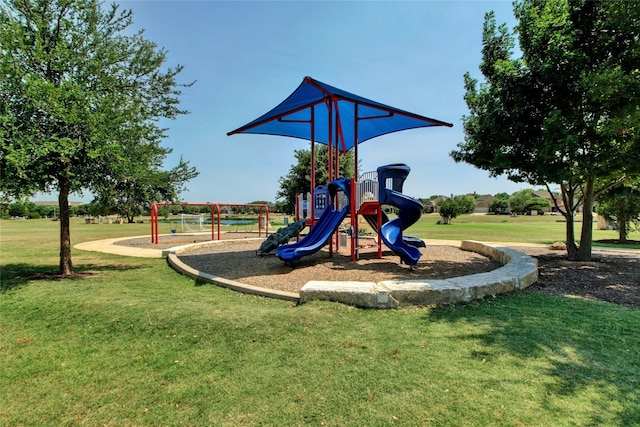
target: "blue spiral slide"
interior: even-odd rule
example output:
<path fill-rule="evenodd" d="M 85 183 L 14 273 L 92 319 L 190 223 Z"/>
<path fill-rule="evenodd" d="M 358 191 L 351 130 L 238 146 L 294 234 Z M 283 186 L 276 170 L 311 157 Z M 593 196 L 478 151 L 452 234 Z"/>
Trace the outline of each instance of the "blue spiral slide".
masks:
<path fill-rule="evenodd" d="M 423 206 L 419 201 L 402 193 L 402 186 L 410 170 L 409 166 L 402 164 L 391 164 L 378 168 L 379 192 L 380 204 L 385 204 L 393 206 L 399 209 L 398 217 L 383 224 L 380 229 L 379 233 L 385 245 L 401 258 L 404 263 L 411 266 L 415 266 L 422 255 L 417 246 L 403 238 L 403 231 L 418 221 L 422 214 Z M 392 188 L 386 188 L 385 186 L 389 179 L 392 183 Z"/>
<path fill-rule="evenodd" d="M 316 252 L 326 245 L 334 232 L 335 232 L 350 211 L 350 205 L 348 202 L 345 206 L 338 210 L 334 208 L 335 204 L 331 203 L 319 219 L 310 230 L 308 234 L 298 242 L 280 246 L 276 252 L 276 256 L 289 265 L 296 265 L 303 256 L 310 255 Z M 342 178 L 331 182 L 328 185 L 331 201 L 340 189 L 347 195 L 347 200 L 350 200 L 350 179 Z"/>

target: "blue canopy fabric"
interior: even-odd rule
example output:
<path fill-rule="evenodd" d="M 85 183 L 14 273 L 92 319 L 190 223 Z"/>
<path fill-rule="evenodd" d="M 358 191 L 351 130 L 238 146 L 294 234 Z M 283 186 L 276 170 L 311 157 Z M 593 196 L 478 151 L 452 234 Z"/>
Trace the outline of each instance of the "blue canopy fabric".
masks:
<path fill-rule="evenodd" d="M 373 101 L 320 82 L 306 76 L 296 90 L 280 104 L 268 112 L 247 124 L 228 133 L 228 136 L 241 133 L 276 135 L 299 138 L 327 145 L 331 144 L 347 151 L 356 145 L 375 137 L 403 130 L 425 127 L 438 126 L 452 127 L 452 124 L 408 112 Z"/>

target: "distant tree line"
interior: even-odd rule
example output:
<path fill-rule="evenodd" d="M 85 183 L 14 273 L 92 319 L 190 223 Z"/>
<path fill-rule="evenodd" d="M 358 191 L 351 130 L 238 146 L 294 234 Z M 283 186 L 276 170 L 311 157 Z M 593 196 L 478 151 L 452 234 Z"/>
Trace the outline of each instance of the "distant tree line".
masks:
<path fill-rule="evenodd" d="M 496 194 L 488 205 L 488 209 L 490 213 L 499 214 L 530 214 L 535 211 L 542 215 L 545 209 L 552 207 L 550 201 L 535 194 L 534 190 L 530 189 L 524 189 L 510 195 L 507 193 L 500 193 Z M 448 198 L 441 196 L 433 196 L 428 199 L 420 199 L 422 203 L 440 199 L 437 203 L 439 215 L 443 218 L 441 223 L 446 224 L 451 224 L 451 220 L 462 214 L 473 213 L 476 208 L 476 200 L 479 196 L 476 194 L 469 194 L 465 195 L 458 195 Z"/>

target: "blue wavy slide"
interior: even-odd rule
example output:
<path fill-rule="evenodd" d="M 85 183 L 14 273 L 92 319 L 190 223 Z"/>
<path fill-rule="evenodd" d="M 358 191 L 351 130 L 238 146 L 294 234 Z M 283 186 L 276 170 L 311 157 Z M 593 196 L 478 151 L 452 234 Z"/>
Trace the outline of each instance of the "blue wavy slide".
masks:
<path fill-rule="evenodd" d="M 416 247 L 426 247 L 425 242 L 421 239 L 413 236 L 403 235 L 402 240 L 407 244 Z M 373 214 L 365 214 L 362 215 L 375 232 L 378 233 L 377 215 Z M 381 216 L 383 225 L 389 221 L 389 219 L 385 212 L 383 211 Z"/>
<path fill-rule="evenodd" d="M 419 201 L 402 193 L 403 184 L 411 169 L 405 164 L 397 163 L 381 166 L 377 169 L 379 188 L 379 201 L 381 205 L 387 204 L 399 208 L 398 217 L 383 224 L 380 228 L 379 234 L 386 246 L 399 256 L 404 263 L 411 266 L 415 266 L 420 258 L 421 254 L 415 244 L 403 239 L 403 231 L 415 223 L 421 217 L 423 206 Z"/>
<path fill-rule="evenodd" d="M 295 243 L 280 246 L 276 252 L 276 256 L 289 265 L 296 265 L 303 256 L 310 255 L 316 252 L 326 245 L 334 232 L 335 232 L 350 211 L 349 202 L 339 210 L 334 209 L 333 202 L 326 210 L 304 238 Z M 349 199 L 350 179 L 342 178 L 328 184 L 331 200 L 338 190 L 344 191 Z"/>
<path fill-rule="evenodd" d="M 403 238 L 402 231 L 415 223 L 420 218 L 423 207 L 419 201 L 408 196 L 402 193 L 387 189 L 386 204 L 397 207 L 399 211 L 398 217 L 391 220 L 382 225 L 380 231 L 380 235 L 385 245 L 401 258 L 404 263 L 411 266 L 415 266 L 420 258 L 421 254 L 419 249 L 413 245 L 407 243 Z"/>

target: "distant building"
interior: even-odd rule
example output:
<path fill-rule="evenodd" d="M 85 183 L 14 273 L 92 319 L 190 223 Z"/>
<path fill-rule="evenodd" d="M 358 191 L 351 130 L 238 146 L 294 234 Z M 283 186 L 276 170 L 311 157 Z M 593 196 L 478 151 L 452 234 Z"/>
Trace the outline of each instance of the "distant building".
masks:
<path fill-rule="evenodd" d="M 489 211 L 489 207 L 492 202 L 495 198 L 494 196 L 488 194 L 486 195 L 482 195 L 478 196 L 475 200 L 476 202 L 476 206 L 474 210 L 475 213 L 488 213 Z"/>
<path fill-rule="evenodd" d="M 426 202 L 423 203 L 423 213 L 438 213 L 440 208 L 439 205 L 445 200 L 449 198 L 445 196 L 438 196 L 438 197 L 431 199 Z"/>

